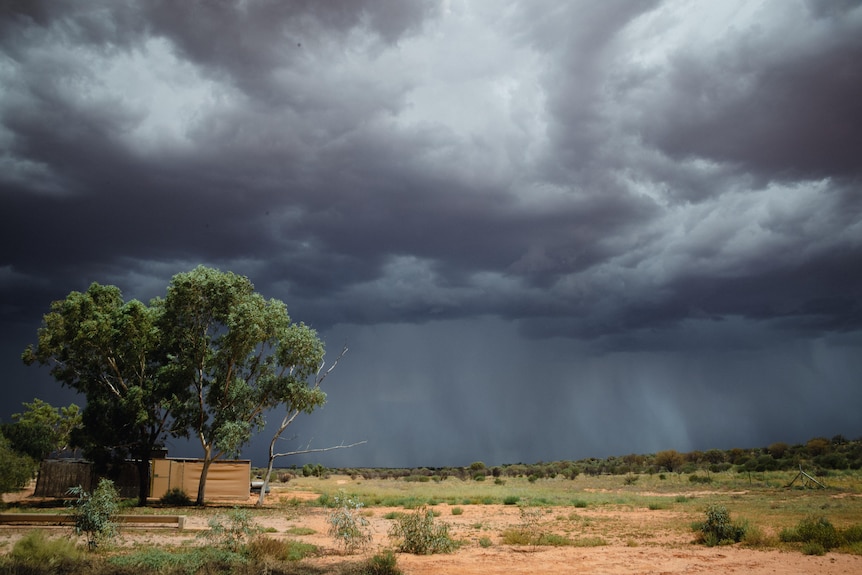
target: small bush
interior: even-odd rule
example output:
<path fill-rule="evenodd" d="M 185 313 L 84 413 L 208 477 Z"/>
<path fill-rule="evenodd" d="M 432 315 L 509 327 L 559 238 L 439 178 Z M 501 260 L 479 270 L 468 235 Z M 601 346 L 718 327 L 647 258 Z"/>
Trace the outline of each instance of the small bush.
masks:
<path fill-rule="evenodd" d="M 712 478 L 708 476 L 699 475 L 695 474 L 691 474 L 689 477 L 689 482 L 697 484 L 708 484 L 712 482 Z"/>
<path fill-rule="evenodd" d="M 367 560 L 363 566 L 361 572 L 362 575 L 401 575 L 402 571 L 397 566 L 397 559 L 395 555 L 390 549 L 384 552 L 376 554 Z"/>
<path fill-rule="evenodd" d="M 36 565 L 50 567 L 59 571 L 64 571 L 63 566 L 72 564 L 82 559 L 82 552 L 75 546 L 74 542 L 66 538 L 49 539 L 42 530 L 35 530 L 29 532 L 17 541 L 8 555 L 10 559 L 19 564 L 28 565 Z"/>
<path fill-rule="evenodd" d="M 226 514 L 219 514 L 209 519 L 208 524 L 211 530 L 202 532 L 201 536 L 207 539 L 217 547 L 233 552 L 239 552 L 250 541 L 262 532 L 262 528 L 256 524 L 250 513 L 246 510 L 236 507 Z"/>
<path fill-rule="evenodd" d="M 572 505 L 576 508 L 585 508 L 589 505 L 586 501 L 582 500 L 576 500 L 572 502 Z"/>
<path fill-rule="evenodd" d="M 535 539 L 534 535 L 524 528 L 517 527 L 515 528 L 509 528 L 504 530 L 501 534 L 502 543 L 506 545 L 531 545 L 535 543 Z"/>
<path fill-rule="evenodd" d="M 315 555 L 320 551 L 317 546 L 310 544 L 292 540 L 278 540 L 265 537 L 256 537 L 248 544 L 248 552 L 251 557 L 257 560 L 262 560 L 266 558 L 272 558 L 284 561 L 299 561 L 309 556 Z"/>
<path fill-rule="evenodd" d="M 801 549 L 802 553 L 806 555 L 811 555 L 820 556 L 825 555 L 826 551 L 823 545 L 817 542 L 805 542 Z"/>
<path fill-rule="evenodd" d="M 824 517 L 807 517 L 799 522 L 795 528 L 789 529 L 785 529 L 780 532 L 779 537 L 783 542 L 800 542 L 805 544 L 814 543 L 819 544 L 825 551 L 840 546 L 841 540 L 838 532 L 829 520 Z"/>
<path fill-rule="evenodd" d="M 172 488 L 161 497 L 159 501 L 162 505 L 177 507 L 193 506 L 193 502 L 185 491 L 180 488 Z"/>
<path fill-rule="evenodd" d="M 424 506 L 415 510 L 415 512 L 398 517 L 389 532 L 390 538 L 397 540 L 398 551 L 422 555 L 424 554 L 447 553 L 453 551 L 458 545 L 449 535 L 449 526 L 445 523 L 435 523 L 433 511 Z"/>
<path fill-rule="evenodd" d="M 112 481 L 102 478 L 92 494 L 88 493 L 80 486 L 70 488 L 67 493 L 76 498 L 71 504 L 75 533 L 78 535 L 85 534 L 89 550 L 94 550 L 100 542 L 113 537 L 117 534 L 117 527 L 114 520 L 119 508 L 119 496 Z"/>
<path fill-rule="evenodd" d="M 841 531 L 841 537 L 844 542 L 849 545 L 862 542 L 862 524 L 854 524 L 845 529 Z"/>
<path fill-rule="evenodd" d="M 706 521 L 700 525 L 701 542 L 708 546 L 713 546 L 718 545 L 735 543 L 741 541 L 745 534 L 746 528 L 744 524 L 731 522 L 729 511 L 724 506 L 716 505 L 710 505 L 706 512 Z"/>
<path fill-rule="evenodd" d="M 361 516 L 362 502 L 341 493 L 333 498 L 336 507 L 327 519 L 330 525 L 329 533 L 338 543 L 344 547 L 345 552 L 350 553 L 363 548 L 371 541 L 372 537 L 368 527 L 369 523 L 365 518 Z"/>
<path fill-rule="evenodd" d="M 234 571 L 236 566 L 244 564 L 247 560 L 241 555 L 227 550 L 207 547 L 200 547 L 194 549 L 178 551 L 159 548 L 148 548 L 132 553 L 113 556 L 108 559 L 108 564 L 116 568 L 134 569 L 138 572 L 151 573 L 176 573 L 183 574 L 206 573 L 229 573 Z"/>
<path fill-rule="evenodd" d="M 504 505 L 516 505 L 520 501 L 520 497 L 515 495 L 509 495 L 511 496 L 506 496 L 503 501 Z"/>
<path fill-rule="evenodd" d="M 742 539 L 743 544 L 748 547 L 756 548 L 773 547 L 776 543 L 776 539 L 772 536 L 767 535 L 762 529 L 755 525 L 748 525 L 745 531 L 745 534 Z"/>
<path fill-rule="evenodd" d="M 486 548 L 490 547 L 492 546 L 492 542 L 490 538 L 486 536 L 482 536 L 484 537 L 480 537 L 478 542 L 481 547 Z"/>
<path fill-rule="evenodd" d="M 458 516 L 463 514 L 463 509 L 460 507 L 455 506 L 451 510 L 451 514 L 454 515 Z"/>
<path fill-rule="evenodd" d="M 317 532 L 314 528 L 294 526 L 285 530 L 286 534 L 299 536 L 306 535 L 311 535 Z"/>

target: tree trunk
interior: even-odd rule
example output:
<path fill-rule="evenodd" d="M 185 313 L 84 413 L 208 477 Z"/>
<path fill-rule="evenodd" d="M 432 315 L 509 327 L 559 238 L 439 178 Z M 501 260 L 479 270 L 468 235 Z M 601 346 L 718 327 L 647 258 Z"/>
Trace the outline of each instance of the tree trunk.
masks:
<path fill-rule="evenodd" d="M 138 492 L 138 506 L 143 507 L 147 506 L 147 501 L 150 489 L 149 480 L 150 462 L 149 458 L 140 454 L 136 463 L 138 474 L 139 489 Z"/>
<path fill-rule="evenodd" d="M 207 448 L 200 477 L 196 503 L 197 506 L 205 506 L 205 495 L 206 481 L 209 469 L 212 462 L 211 455 L 211 450 Z"/>
<path fill-rule="evenodd" d="M 269 486 L 270 477 L 272 473 L 274 465 L 274 457 L 270 455 L 267 469 L 263 479 L 263 483 L 261 487 L 259 498 L 256 504 L 257 507 L 261 507 L 264 503 L 265 495 L 267 490 Z"/>

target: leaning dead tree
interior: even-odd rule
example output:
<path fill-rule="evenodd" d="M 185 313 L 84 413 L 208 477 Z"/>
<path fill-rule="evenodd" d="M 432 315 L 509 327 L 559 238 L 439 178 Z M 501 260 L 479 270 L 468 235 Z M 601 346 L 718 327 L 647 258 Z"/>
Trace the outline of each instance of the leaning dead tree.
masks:
<path fill-rule="evenodd" d="M 800 480 L 801 485 L 804 487 L 810 487 L 812 483 L 815 484 L 821 488 L 826 488 L 826 485 L 822 483 L 810 475 L 803 471 L 801 464 L 799 467 L 799 471 L 795 477 L 784 487 L 788 488 L 792 486 L 795 481 Z"/>
<path fill-rule="evenodd" d="M 334 446 L 310 449 L 310 444 L 304 449 L 279 453 L 275 451 L 276 444 L 286 429 L 291 425 L 298 415 L 304 411 L 308 411 L 308 407 L 301 402 L 297 402 L 292 408 L 288 410 L 272 438 L 269 445 L 267 472 L 264 475 L 259 498 L 256 504 L 259 508 L 263 504 L 276 458 L 309 453 L 322 452 L 353 447 L 366 443 L 366 440 L 346 445 L 344 443 Z M 324 371 L 325 363 L 321 363 L 315 376 L 314 383 L 305 390 L 306 393 L 320 393 L 320 385 L 329 374 L 334 370 L 338 363 L 349 349 L 345 346 L 330 367 Z"/>

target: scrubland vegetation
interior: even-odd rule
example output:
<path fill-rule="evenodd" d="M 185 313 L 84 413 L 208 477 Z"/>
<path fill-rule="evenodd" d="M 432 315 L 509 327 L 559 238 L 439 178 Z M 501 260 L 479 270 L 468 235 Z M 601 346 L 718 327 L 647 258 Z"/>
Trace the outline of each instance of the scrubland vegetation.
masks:
<path fill-rule="evenodd" d="M 550 547 L 595 547 L 720 546 L 820 555 L 827 553 L 862 555 L 862 471 L 859 464 L 860 442 L 837 437 L 829 440 L 814 439 L 802 445 L 775 444 L 765 448 L 687 453 L 664 451 L 656 454 L 490 467 L 479 461 L 465 467 L 394 469 L 325 469 L 320 464 L 274 471 L 267 505 L 259 509 L 250 502 L 229 506 L 192 507 L 183 493 L 174 493 L 148 508 L 132 508 L 134 501 L 127 502 L 93 501 L 79 494 L 77 500 L 56 505 L 73 505 L 82 537 L 70 539 L 70 528 L 25 530 L 13 541 L 0 539 L 0 574 L 93 573 L 178 574 L 219 573 L 323 573 L 384 574 L 401 572 L 398 562 L 406 554 L 458 554 L 469 548 L 512 547 L 528 551 Z M 182 514 L 197 518 L 199 527 L 162 536 L 161 544 L 148 543 L 147 537 L 99 530 L 97 539 L 82 526 L 114 525 L 104 511 Z M 5 511 L 32 511 L 24 499 Z M 799 476 L 800 467 L 818 482 Z M 274 518 L 283 518 L 279 528 L 271 527 Z M 376 538 L 371 536 L 370 523 L 376 524 Z M 96 523 L 84 521 L 99 513 Z M 311 518 L 326 519 L 316 525 Z"/>

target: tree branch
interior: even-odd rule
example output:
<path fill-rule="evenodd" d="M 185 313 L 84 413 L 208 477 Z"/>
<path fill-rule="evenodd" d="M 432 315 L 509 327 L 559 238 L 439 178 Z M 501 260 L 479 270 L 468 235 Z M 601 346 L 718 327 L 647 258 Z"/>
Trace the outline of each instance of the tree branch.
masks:
<path fill-rule="evenodd" d="M 367 439 L 362 441 L 346 445 L 342 444 L 323 448 L 308 448 L 300 450 L 282 453 L 273 454 L 273 458 L 290 456 L 294 455 L 311 453 L 324 452 L 339 449 L 350 448 L 367 443 Z"/>

